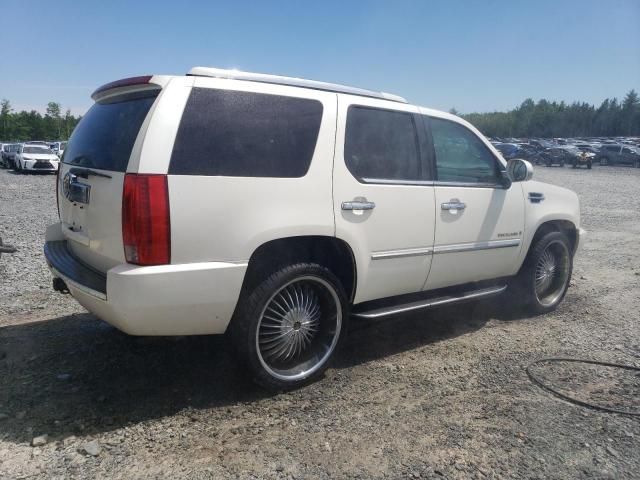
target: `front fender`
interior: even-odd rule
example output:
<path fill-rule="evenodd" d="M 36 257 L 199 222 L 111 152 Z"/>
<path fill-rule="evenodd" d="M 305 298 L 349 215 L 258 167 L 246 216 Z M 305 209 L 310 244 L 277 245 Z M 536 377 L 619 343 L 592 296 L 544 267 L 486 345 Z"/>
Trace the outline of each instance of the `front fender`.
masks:
<path fill-rule="evenodd" d="M 556 221 L 569 222 L 576 231 L 576 236 L 580 230 L 580 210 L 579 199 L 576 193 L 567 189 L 553 185 L 535 181 L 529 181 L 522 184 L 525 204 L 525 228 L 523 238 L 523 247 L 520 254 L 519 264 L 522 265 L 537 231 L 543 224 Z M 540 196 L 534 194 L 541 194 L 544 199 L 536 202 L 535 197 Z"/>

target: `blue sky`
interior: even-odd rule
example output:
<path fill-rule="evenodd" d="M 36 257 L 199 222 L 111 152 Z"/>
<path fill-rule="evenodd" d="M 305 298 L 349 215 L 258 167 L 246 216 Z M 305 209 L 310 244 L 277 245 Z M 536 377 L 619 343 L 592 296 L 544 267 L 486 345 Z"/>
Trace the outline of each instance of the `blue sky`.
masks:
<path fill-rule="evenodd" d="M 90 94 L 97 86 L 119 78 L 150 73 L 182 74 L 196 64 L 303 77 L 392 92 L 405 96 L 413 103 L 440 109 L 455 108 L 462 112 L 504 110 L 516 106 L 527 97 L 599 103 L 606 97 L 622 96 L 632 88 L 640 89 L 640 0 L 420 1 L 279 1 L 259 2 L 169 1 L 70 1 L 0 0 L 0 98 L 8 98 L 16 109 L 43 109 L 51 99 L 81 114 L 91 105 Z"/>

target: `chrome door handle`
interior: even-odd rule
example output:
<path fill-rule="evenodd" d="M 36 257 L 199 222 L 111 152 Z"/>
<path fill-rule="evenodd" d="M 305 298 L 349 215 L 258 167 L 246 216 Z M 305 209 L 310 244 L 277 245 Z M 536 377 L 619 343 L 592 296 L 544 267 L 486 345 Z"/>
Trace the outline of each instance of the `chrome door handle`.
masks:
<path fill-rule="evenodd" d="M 351 201 L 347 202 L 342 202 L 341 206 L 342 210 L 371 210 L 375 208 L 375 203 L 367 201 Z"/>
<path fill-rule="evenodd" d="M 443 210 L 462 210 L 466 208 L 466 204 L 456 199 L 452 199 L 450 202 L 446 202 L 441 204 L 442 211 Z"/>

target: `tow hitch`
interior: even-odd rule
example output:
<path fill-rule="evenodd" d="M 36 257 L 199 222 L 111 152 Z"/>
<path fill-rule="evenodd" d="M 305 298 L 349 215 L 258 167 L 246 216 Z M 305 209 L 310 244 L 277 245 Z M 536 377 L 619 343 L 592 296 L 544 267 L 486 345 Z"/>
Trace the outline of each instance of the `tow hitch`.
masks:
<path fill-rule="evenodd" d="M 63 294 L 69 294 L 70 292 L 65 282 L 60 278 L 53 278 L 53 288 L 54 290 Z"/>
<path fill-rule="evenodd" d="M 15 253 L 17 249 L 13 246 L 4 244 L 1 237 L 0 238 L 0 258 L 2 254 L 3 253 L 7 254 L 14 253 Z"/>

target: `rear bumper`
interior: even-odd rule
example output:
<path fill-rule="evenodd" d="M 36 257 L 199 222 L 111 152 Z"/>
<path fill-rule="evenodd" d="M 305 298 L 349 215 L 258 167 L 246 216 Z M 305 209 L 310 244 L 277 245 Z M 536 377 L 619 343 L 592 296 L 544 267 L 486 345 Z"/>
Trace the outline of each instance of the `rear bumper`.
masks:
<path fill-rule="evenodd" d="M 73 256 L 64 240 L 46 241 L 45 256 L 54 277 L 63 279 L 75 299 L 88 310 L 117 328 L 132 335 L 176 335 L 219 334 L 225 332 L 238 300 L 247 264 L 216 262 L 142 267 L 125 263 L 110 269 L 105 275 L 92 269 Z"/>

